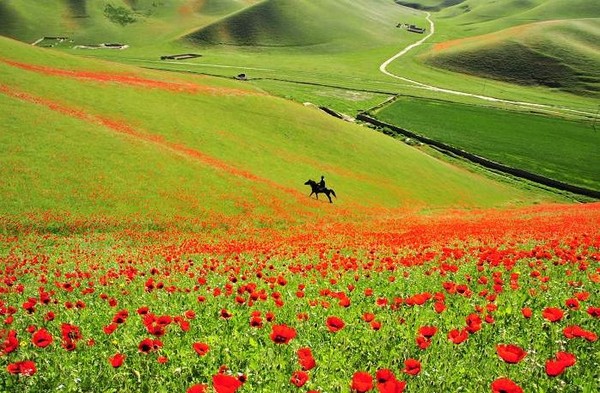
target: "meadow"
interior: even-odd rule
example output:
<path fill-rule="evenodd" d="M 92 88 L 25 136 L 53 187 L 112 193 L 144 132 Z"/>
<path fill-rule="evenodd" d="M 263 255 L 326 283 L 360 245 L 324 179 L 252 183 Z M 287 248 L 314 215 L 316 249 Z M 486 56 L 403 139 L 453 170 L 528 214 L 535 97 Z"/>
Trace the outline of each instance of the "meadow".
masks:
<path fill-rule="evenodd" d="M 396 27 L 398 22 L 424 24 L 424 14 L 386 0 L 303 1 L 299 0 L 173 0 L 116 0 L 112 2 L 0 2 L 0 296 L 0 392 L 183 392 L 187 393 L 282 392 L 330 393 L 469 392 L 597 392 L 600 363 L 600 203 L 579 203 L 572 195 L 522 182 L 410 146 L 364 126 L 334 119 L 313 105 L 325 105 L 351 115 L 399 94 L 399 100 L 378 114 L 472 148 L 544 172 L 549 168 L 569 181 L 593 186 L 599 183 L 589 115 L 575 114 L 547 117 L 493 103 L 484 108 L 478 98 L 439 93 L 388 77 L 377 70 L 382 62 L 419 37 Z M 523 17 L 537 23 L 560 15 L 575 19 L 594 12 L 593 5 L 576 0 L 566 8 L 560 1 L 509 2 L 511 7 L 475 0 L 459 3 L 428 0 L 421 4 L 439 9 L 440 42 L 509 29 Z M 585 111 L 594 110 L 595 101 L 587 96 L 541 86 L 524 86 L 436 68 L 426 61 L 436 41 L 391 64 L 389 70 L 445 87 L 492 94 Z M 323 175 L 338 196 L 332 201 L 310 197 L 305 181 Z M 71 44 L 121 42 L 130 45 L 126 50 L 78 50 Z M 50 48 L 29 45 L 42 35 L 64 35 L 73 39 Z M 160 55 L 191 52 L 203 54 L 191 61 L 160 61 Z M 538 149 L 535 156 L 516 144 L 523 130 Z M 241 72 L 249 73 L 247 82 L 231 78 Z"/>

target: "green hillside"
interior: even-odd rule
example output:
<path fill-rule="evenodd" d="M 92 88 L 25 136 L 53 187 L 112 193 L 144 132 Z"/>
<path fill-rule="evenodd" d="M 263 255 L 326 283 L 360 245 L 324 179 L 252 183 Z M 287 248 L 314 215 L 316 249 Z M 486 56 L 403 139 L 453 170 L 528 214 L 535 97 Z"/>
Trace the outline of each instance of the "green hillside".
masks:
<path fill-rule="evenodd" d="M 186 31 L 209 23 L 223 16 L 254 4 L 254 0 L 173 0 L 168 2 L 149 0 L 115 0 L 107 1 L 62 0 L 37 2 L 7 1 L 0 2 L 0 35 L 6 36 L 28 42 L 33 42 L 43 36 L 68 36 L 75 44 L 92 44 L 106 42 L 122 42 L 132 45 L 145 45 L 168 42 Z"/>
<path fill-rule="evenodd" d="M 526 85 L 541 85 L 566 91 L 577 94 L 599 97 L 600 91 L 600 72 L 598 66 L 600 62 L 600 18 L 542 22 L 520 26 L 485 35 L 470 37 L 465 39 L 438 43 L 426 59 L 428 64 L 454 71 Z"/>
<path fill-rule="evenodd" d="M 374 131 L 337 120 L 319 111 L 261 93 L 233 80 L 166 74 L 69 56 L 53 51 L 36 48 L 3 38 L 0 42 L 3 52 L 11 55 L 0 60 L 0 110 L 4 125 L 0 138 L 3 153 L 0 158 L 0 213 L 11 214 L 43 210 L 84 214 L 100 213 L 109 215 L 150 214 L 158 215 L 249 214 L 299 217 L 328 205 L 307 198 L 309 189 L 302 182 L 324 173 L 339 197 L 334 206 L 352 210 L 377 207 L 494 206 L 554 199 L 538 192 L 526 191 L 447 164 Z"/>
<path fill-rule="evenodd" d="M 265 46 L 272 47 L 304 47 L 304 50 L 336 51 L 354 49 L 389 41 L 398 34 L 395 27 L 401 9 L 389 1 L 376 0 L 340 1 L 330 1 L 316 2 L 308 0 L 267 0 L 223 19 L 186 36 L 185 39 L 196 44 L 205 45 Z"/>

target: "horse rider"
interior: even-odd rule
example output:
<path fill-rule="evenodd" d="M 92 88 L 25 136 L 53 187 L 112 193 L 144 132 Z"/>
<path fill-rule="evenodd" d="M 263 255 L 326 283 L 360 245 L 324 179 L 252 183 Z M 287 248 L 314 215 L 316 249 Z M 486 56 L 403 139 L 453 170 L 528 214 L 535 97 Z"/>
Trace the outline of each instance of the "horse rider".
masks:
<path fill-rule="evenodd" d="M 325 179 L 323 175 L 322 174 L 321 179 L 317 184 L 319 188 L 319 189 L 324 190 L 325 190 L 326 186 L 325 185 Z"/>

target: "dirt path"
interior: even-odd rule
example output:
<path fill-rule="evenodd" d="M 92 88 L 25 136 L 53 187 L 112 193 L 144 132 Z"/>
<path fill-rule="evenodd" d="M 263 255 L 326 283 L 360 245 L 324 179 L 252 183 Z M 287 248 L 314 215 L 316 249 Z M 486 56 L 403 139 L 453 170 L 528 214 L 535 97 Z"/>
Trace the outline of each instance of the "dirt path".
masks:
<path fill-rule="evenodd" d="M 447 89 L 434 86 L 423 83 L 394 74 L 387 70 L 388 65 L 411 50 L 421 45 L 435 33 L 435 25 L 429 12 L 426 12 L 426 19 L 429 24 L 429 34 L 418 41 L 408 46 L 381 64 L 380 69 L 381 72 L 391 77 L 413 84 L 416 88 L 443 93 L 474 98 L 487 101 L 507 104 L 525 108 L 543 109 L 550 112 L 559 113 L 567 112 L 582 115 L 595 116 L 595 113 L 582 111 L 565 107 L 561 107 L 522 101 L 516 101 L 503 99 L 482 95 L 469 93 L 457 90 Z"/>

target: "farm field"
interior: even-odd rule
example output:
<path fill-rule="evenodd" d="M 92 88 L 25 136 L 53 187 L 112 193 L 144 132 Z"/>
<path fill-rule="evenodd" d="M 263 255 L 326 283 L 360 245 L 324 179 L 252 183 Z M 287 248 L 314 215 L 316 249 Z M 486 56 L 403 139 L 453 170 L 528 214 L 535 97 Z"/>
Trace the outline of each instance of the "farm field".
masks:
<path fill-rule="evenodd" d="M 592 127 L 592 123 L 587 121 L 555 118 L 537 114 L 504 110 L 488 107 L 460 104 L 436 100 L 429 100 L 410 97 L 403 97 L 375 113 L 376 117 L 391 124 L 398 124 L 408 130 L 418 130 L 420 134 L 496 161 L 558 180 L 598 190 L 600 186 L 600 158 L 597 146 L 600 141 L 600 136 Z"/>
<path fill-rule="evenodd" d="M 597 6 L 592 1 L 425 0 L 404 8 L 391 0 L 118 0 L 104 1 L 0 2 L 0 393 L 75 392 L 289 393 L 592 392 L 600 391 L 600 202 L 506 176 L 444 155 L 426 146 L 405 143 L 368 127 L 334 118 L 317 107 L 322 105 L 351 116 L 395 98 L 374 112 L 380 119 L 501 162 L 574 184 L 600 190 L 597 120 Z M 522 52 L 551 64 L 544 83 L 533 82 L 506 64 L 491 71 L 484 52 L 496 60 Z M 402 24 L 427 25 L 424 11 L 429 11 L 437 33 L 381 70 L 382 63 L 425 36 L 407 32 Z M 323 175 L 334 198 L 311 194 L 307 179 L 317 180 Z M 161 60 L 160 56 L 181 53 L 201 55 L 187 60 Z M 124 49 L 108 49 L 99 43 L 126 44 Z"/>

